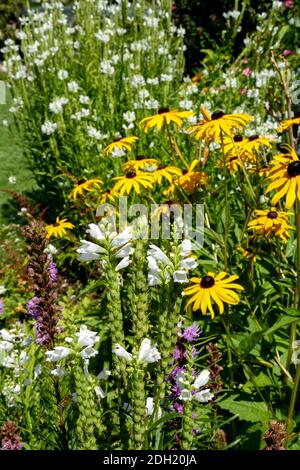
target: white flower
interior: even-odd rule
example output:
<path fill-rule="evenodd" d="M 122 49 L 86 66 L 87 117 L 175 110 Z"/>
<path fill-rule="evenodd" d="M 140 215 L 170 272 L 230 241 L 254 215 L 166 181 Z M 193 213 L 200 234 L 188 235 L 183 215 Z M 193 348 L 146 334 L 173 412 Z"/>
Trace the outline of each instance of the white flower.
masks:
<path fill-rule="evenodd" d="M 125 154 L 126 156 L 126 152 L 122 149 L 115 147 L 112 152 L 111 155 L 111 157 L 115 158 L 119 158 L 124 156 Z"/>
<path fill-rule="evenodd" d="M 192 249 L 192 245 L 191 240 L 187 239 L 184 239 L 181 244 L 181 251 L 180 253 L 183 258 L 184 258 L 188 257 L 191 253 Z"/>
<path fill-rule="evenodd" d="M 99 259 L 99 253 L 103 253 L 104 249 L 100 246 L 94 243 L 85 240 L 81 240 L 81 246 L 76 250 L 80 255 L 78 258 L 79 261 L 89 261 Z"/>
<path fill-rule="evenodd" d="M 191 391 L 188 391 L 190 390 L 184 388 L 184 389 L 181 390 L 181 394 L 180 394 L 179 398 L 184 401 L 191 401 L 192 399 L 192 395 Z"/>
<path fill-rule="evenodd" d="M 118 248 L 126 244 L 130 241 L 131 241 L 133 236 L 132 231 L 132 226 L 127 226 L 123 231 L 112 240 L 112 247 L 114 248 Z"/>
<path fill-rule="evenodd" d="M 97 351 L 91 346 L 87 346 L 87 347 L 83 349 L 80 353 L 80 356 L 84 359 L 89 359 L 97 355 Z"/>
<path fill-rule="evenodd" d="M 187 283 L 188 281 L 188 279 L 187 274 L 185 270 L 176 270 L 173 274 L 173 278 L 174 282 L 181 283 Z"/>
<path fill-rule="evenodd" d="M 50 135 L 54 133 L 57 129 L 57 124 L 48 120 L 43 123 L 45 124 L 42 124 L 41 129 L 42 133 L 46 135 Z"/>
<path fill-rule="evenodd" d="M 156 261 L 160 261 L 162 264 L 166 265 L 170 263 L 170 261 L 168 257 L 166 255 L 160 248 L 153 244 L 151 244 L 149 249 L 148 250 L 148 256 L 152 256 Z"/>
<path fill-rule="evenodd" d="M 0 285 L 0 295 L 3 295 L 6 291 L 6 289 L 4 285 Z"/>
<path fill-rule="evenodd" d="M 138 356 L 138 361 L 149 363 L 157 362 L 157 361 L 161 359 L 161 357 L 156 344 L 151 347 L 151 340 L 146 338 L 142 341 L 139 351 Z"/>
<path fill-rule="evenodd" d="M 146 400 L 146 411 L 148 416 L 152 416 L 154 411 L 154 401 L 153 397 L 148 397 Z M 160 419 L 162 415 L 162 411 L 160 407 L 159 407 L 157 415 L 157 418 Z"/>
<path fill-rule="evenodd" d="M 115 271 L 118 271 L 127 267 L 130 265 L 131 261 L 129 256 L 127 256 L 123 258 L 117 265 L 115 269 L 117 270 Z"/>
<path fill-rule="evenodd" d="M 123 113 L 123 117 L 126 122 L 130 124 L 134 122 L 135 122 L 136 118 L 136 115 L 134 111 L 130 111 Z"/>
<path fill-rule="evenodd" d="M 63 106 L 67 104 L 69 99 L 62 97 L 59 98 L 55 98 L 54 101 L 49 104 L 49 110 L 55 114 L 61 114 L 63 111 Z"/>
<path fill-rule="evenodd" d="M 202 371 L 201 372 L 196 378 L 194 382 L 194 386 L 197 390 L 198 389 L 206 385 L 210 379 L 210 374 L 209 370 L 206 370 L 206 369 Z"/>
<path fill-rule="evenodd" d="M 62 369 L 58 364 L 57 367 L 51 371 L 51 374 L 57 377 L 62 377 L 66 375 L 66 373 L 64 369 Z"/>
<path fill-rule="evenodd" d="M 127 352 L 122 346 L 117 343 L 116 343 L 111 351 L 119 357 L 124 359 L 128 362 L 131 362 L 132 360 L 132 354 Z"/>
<path fill-rule="evenodd" d="M 63 80 L 67 79 L 69 77 L 69 73 L 65 70 L 59 70 L 58 73 L 58 79 L 62 81 Z"/>
<path fill-rule="evenodd" d="M 58 346 L 53 349 L 54 350 L 48 351 L 47 352 L 46 350 L 47 362 L 54 362 L 59 361 L 65 358 L 71 354 L 72 352 L 73 351 L 69 348 L 61 346 Z"/>
<path fill-rule="evenodd" d="M 98 374 L 97 379 L 102 380 L 107 380 L 110 375 L 111 377 L 111 371 L 106 369 L 104 369 Z"/>
<path fill-rule="evenodd" d="M 94 390 L 98 398 L 99 397 L 101 399 L 105 398 L 106 396 L 105 392 L 102 390 L 101 386 L 98 385 L 94 387 Z"/>
<path fill-rule="evenodd" d="M 2 122 L 2 125 L 5 127 L 9 127 L 9 123 L 8 120 L 4 119 Z"/>
<path fill-rule="evenodd" d="M 210 389 L 207 389 L 197 392 L 194 394 L 194 398 L 201 403 L 206 403 L 210 401 L 214 398 L 214 396 L 211 392 Z"/>
<path fill-rule="evenodd" d="M 93 238 L 97 240 L 103 240 L 105 239 L 105 235 L 99 226 L 93 223 L 91 224 L 89 224 L 89 229 L 86 230 L 87 233 Z"/>
<path fill-rule="evenodd" d="M 99 340 L 99 336 L 97 336 L 97 333 L 88 329 L 86 325 L 82 325 L 81 324 L 79 333 L 74 334 L 78 337 L 77 342 L 80 347 L 92 346 Z"/>
<path fill-rule="evenodd" d="M 191 270 L 195 269 L 198 265 L 198 263 L 195 259 L 194 257 L 191 257 L 183 259 L 181 265 L 183 269 Z"/>
<path fill-rule="evenodd" d="M 69 91 L 74 93 L 78 92 L 79 88 L 79 86 L 77 82 L 76 81 L 73 81 L 69 82 L 67 86 Z"/>
<path fill-rule="evenodd" d="M 16 176 L 11 176 L 8 178 L 8 182 L 11 184 L 15 184 L 17 183 L 17 179 Z"/>

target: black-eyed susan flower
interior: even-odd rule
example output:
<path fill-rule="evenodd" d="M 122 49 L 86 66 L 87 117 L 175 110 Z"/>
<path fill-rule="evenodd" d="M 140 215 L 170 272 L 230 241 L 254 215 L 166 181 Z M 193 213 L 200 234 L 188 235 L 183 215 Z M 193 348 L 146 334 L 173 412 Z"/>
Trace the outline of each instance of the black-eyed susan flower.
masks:
<path fill-rule="evenodd" d="M 266 146 L 267 147 L 272 148 L 272 143 L 273 139 L 269 138 L 270 137 L 255 135 L 253 135 L 248 138 L 243 143 L 242 147 L 247 151 L 252 152 L 258 152 L 262 146 Z"/>
<path fill-rule="evenodd" d="M 117 192 L 112 189 L 109 189 L 101 193 L 99 200 L 100 205 L 101 204 L 105 204 L 109 202 L 115 202 L 119 195 L 118 192 Z"/>
<path fill-rule="evenodd" d="M 178 127 L 182 127 L 183 123 L 183 119 L 187 118 L 193 115 L 193 112 L 187 111 L 180 111 L 176 109 L 174 110 L 169 110 L 169 108 L 159 108 L 158 114 L 144 118 L 140 123 L 140 125 L 145 132 L 148 132 L 149 129 L 156 127 L 159 132 L 164 124 L 168 125 L 173 121 Z"/>
<path fill-rule="evenodd" d="M 246 124 L 252 120 L 252 116 L 245 114 L 225 114 L 221 111 L 216 112 L 211 114 L 202 106 L 200 109 L 204 119 L 194 126 L 193 126 L 187 130 L 191 133 L 190 134 L 194 135 L 197 140 L 202 139 L 208 142 L 214 140 L 219 142 L 221 138 L 221 134 L 231 136 L 233 130 L 245 127 Z"/>
<path fill-rule="evenodd" d="M 138 140 L 138 137 L 134 136 L 127 136 L 129 137 L 124 137 L 117 139 L 106 147 L 103 151 L 105 155 L 109 155 L 112 154 L 115 149 L 131 151 L 134 143 Z"/>
<path fill-rule="evenodd" d="M 61 238 L 67 235 L 67 229 L 73 229 L 74 227 L 75 226 L 71 223 L 65 218 L 61 219 L 57 216 L 56 221 L 54 224 L 47 225 L 46 224 L 45 229 L 47 233 L 47 238 L 53 237 L 52 236 Z"/>
<path fill-rule="evenodd" d="M 83 195 L 84 192 L 91 192 L 95 191 L 100 188 L 103 183 L 101 179 L 97 178 L 94 178 L 86 181 L 79 181 L 77 185 L 73 189 L 70 194 L 70 196 L 74 201 L 78 198 L 76 197 Z"/>
<path fill-rule="evenodd" d="M 153 182 L 156 183 L 161 184 L 162 180 L 165 179 L 171 184 L 174 178 L 174 176 L 180 176 L 182 173 L 181 169 L 178 168 L 174 166 L 160 165 L 159 165 L 157 169 L 152 173 L 153 178 Z"/>
<path fill-rule="evenodd" d="M 123 165 L 124 170 L 125 172 L 134 171 L 144 170 L 153 169 L 157 168 L 159 166 L 159 162 L 155 159 L 153 158 L 149 158 L 143 155 L 141 155 L 136 158 L 136 160 L 130 160 Z"/>
<path fill-rule="evenodd" d="M 142 188 L 150 189 L 153 185 L 153 179 L 152 174 L 141 172 L 130 171 L 123 176 L 113 178 L 117 181 L 112 190 L 116 192 L 121 196 L 125 194 L 129 194 L 133 190 L 138 194 L 140 194 Z"/>
<path fill-rule="evenodd" d="M 194 193 L 199 186 L 203 186 L 207 183 L 208 179 L 207 173 L 202 171 L 195 171 L 195 169 L 199 164 L 199 160 L 193 160 L 191 164 L 188 169 L 184 169 L 181 176 L 175 181 L 175 185 L 178 185 L 188 193 Z"/>
<path fill-rule="evenodd" d="M 300 161 L 296 153 L 292 147 L 287 144 L 281 147 L 288 153 L 283 153 L 274 157 L 270 164 L 272 167 L 269 174 L 269 179 L 274 180 L 268 185 L 267 192 L 274 190 L 278 191 L 273 197 L 271 202 L 272 206 L 276 205 L 280 199 L 286 196 L 286 209 L 290 209 L 293 205 L 296 199 L 300 200 Z"/>
<path fill-rule="evenodd" d="M 288 232 L 292 227 L 288 225 L 288 216 L 292 214 L 290 213 L 276 211 L 276 209 L 272 207 L 270 210 L 255 210 L 255 219 L 248 224 L 249 230 L 253 230 L 257 233 L 265 237 L 269 238 L 274 235 L 279 237 L 285 241 L 290 237 Z"/>
<path fill-rule="evenodd" d="M 209 311 L 212 319 L 214 318 L 215 314 L 212 304 L 212 300 L 218 307 L 220 314 L 223 314 L 224 310 L 224 303 L 234 305 L 239 303 L 240 299 L 238 295 L 234 290 L 243 290 L 242 286 L 234 282 L 239 278 L 235 275 L 229 275 L 225 272 L 221 272 L 217 275 L 209 271 L 208 274 L 202 278 L 194 277 L 190 279 L 192 285 L 184 289 L 184 294 L 190 298 L 186 306 L 192 305 L 192 310 L 196 311 L 200 309 L 204 316 L 207 312 L 207 308 Z"/>
<path fill-rule="evenodd" d="M 295 117 L 297 118 L 289 119 L 282 121 L 278 129 L 278 132 L 282 132 L 286 130 L 292 126 L 295 125 L 300 125 L 300 117 Z"/>
<path fill-rule="evenodd" d="M 241 166 L 241 159 L 240 159 L 236 156 L 230 154 L 225 157 L 225 164 L 228 169 L 230 172 L 232 174 L 238 170 Z M 220 169 L 224 168 L 224 163 L 222 160 L 218 160 L 216 164 L 216 168 Z"/>

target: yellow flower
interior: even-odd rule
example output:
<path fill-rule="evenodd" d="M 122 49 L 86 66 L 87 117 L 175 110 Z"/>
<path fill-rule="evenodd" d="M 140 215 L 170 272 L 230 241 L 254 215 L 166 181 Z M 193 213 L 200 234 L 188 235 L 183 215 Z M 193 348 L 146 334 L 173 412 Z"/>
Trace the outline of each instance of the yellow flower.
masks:
<path fill-rule="evenodd" d="M 255 214 L 256 218 L 248 224 L 248 228 L 255 231 L 260 234 L 268 238 L 273 235 L 278 236 L 285 241 L 288 239 L 289 235 L 288 230 L 292 228 L 292 227 L 288 225 L 288 215 L 291 215 L 291 213 L 281 212 L 276 211 L 273 207 L 269 210 L 255 210 Z"/>
<path fill-rule="evenodd" d="M 70 196 L 74 201 L 78 198 L 77 197 L 82 195 L 84 191 L 91 192 L 92 192 L 98 189 L 103 184 L 102 180 L 101 180 L 97 178 L 93 178 L 95 179 L 86 180 L 88 181 L 79 182 L 77 186 L 71 191 Z"/>
<path fill-rule="evenodd" d="M 267 189 L 267 193 L 275 189 L 278 191 L 273 197 L 271 202 L 272 206 L 276 205 L 280 199 L 286 196 L 286 209 L 290 209 L 293 205 L 296 199 L 300 200 L 300 160 L 292 147 L 287 144 L 281 147 L 288 153 L 283 153 L 274 157 L 270 164 L 272 167 L 268 178 L 274 180 L 269 185 Z"/>
<path fill-rule="evenodd" d="M 51 236 L 63 238 L 62 237 L 68 234 L 66 229 L 73 229 L 74 225 L 71 223 L 65 218 L 61 219 L 58 216 L 55 223 L 50 225 L 46 225 L 45 229 L 47 232 L 47 238 L 50 238 Z"/>
<path fill-rule="evenodd" d="M 196 73 L 192 78 L 193 79 L 191 79 L 194 84 L 199 84 L 201 80 L 201 79 L 204 75 L 203 72 L 200 71 Z"/>
<path fill-rule="evenodd" d="M 212 299 L 217 305 L 221 315 L 224 311 L 224 307 L 223 303 L 226 303 L 234 305 L 239 303 L 240 299 L 236 292 L 232 289 L 244 290 L 242 286 L 232 282 L 238 279 L 238 276 L 234 275 L 227 277 L 229 275 L 225 272 L 221 272 L 216 275 L 210 271 L 208 274 L 202 278 L 194 277 L 191 278 L 192 285 L 184 289 L 184 294 L 191 297 L 186 306 L 192 305 L 192 310 L 195 311 L 201 309 L 202 314 L 205 315 L 208 309 L 213 320 L 215 315 L 211 301 Z"/>
<path fill-rule="evenodd" d="M 125 150 L 131 151 L 132 149 L 133 144 L 138 140 L 138 137 L 134 136 L 127 136 L 129 137 L 124 137 L 117 139 L 106 147 L 103 151 L 105 155 L 109 155 L 110 153 L 111 155 L 114 150 L 114 149 Z"/>
<path fill-rule="evenodd" d="M 243 148 L 247 151 L 252 152 L 256 151 L 257 152 L 259 151 L 261 146 L 266 146 L 270 148 L 272 148 L 272 139 L 268 137 L 255 135 L 253 135 L 248 138 L 247 138 L 243 144 Z"/>
<path fill-rule="evenodd" d="M 279 128 L 278 127 L 278 132 L 282 132 L 286 130 L 292 126 L 295 125 L 300 125 L 300 117 L 297 117 L 295 118 L 282 121 Z"/>
<path fill-rule="evenodd" d="M 179 111 L 176 109 L 171 111 L 167 108 L 163 108 L 159 109 L 158 114 L 148 117 L 144 118 L 140 123 L 141 126 L 146 133 L 151 128 L 156 127 L 159 132 L 164 124 L 168 125 L 173 121 L 178 127 L 182 127 L 184 118 L 187 118 L 193 115 L 193 112 L 187 111 Z"/>
<path fill-rule="evenodd" d="M 169 216 L 173 213 L 174 214 L 178 213 L 181 214 L 182 208 L 180 203 L 176 201 L 172 200 L 167 200 L 160 204 L 153 212 L 152 217 L 154 218 L 161 219 L 159 218 L 163 215 L 167 215 Z"/>
<path fill-rule="evenodd" d="M 109 189 L 101 193 L 99 200 L 100 205 L 101 204 L 105 204 L 109 202 L 115 202 L 115 201 L 119 194 L 115 191 Z"/>
<path fill-rule="evenodd" d="M 178 168 L 174 166 L 160 165 L 159 165 L 157 169 L 152 173 L 153 178 L 153 182 L 156 183 L 161 184 L 163 178 L 167 179 L 170 183 L 172 183 L 174 176 L 180 176 L 182 173 L 181 169 Z"/>
<path fill-rule="evenodd" d="M 208 182 L 208 177 L 206 172 L 194 171 L 196 167 L 199 163 L 199 160 L 193 160 L 189 168 L 182 171 L 182 175 L 175 181 L 175 185 L 181 186 L 186 192 L 190 193 L 194 193 L 198 186 L 204 185 Z"/>
<path fill-rule="evenodd" d="M 230 172 L 232 174 L 238 170 L 241 166 L 240 159 L 239 161 L 238 157 L 230 154 L 225 157 L 225 164 L 228 169 Z M 225 168 L 224 167 L 224 164 L 222 160 L 218 160 L 216 164 L 216 168 L 221 169 Z"/>
<path fill-rule="evenodd" d="M 266 164 L 262 165 L 258 170 L 259 177 L 260 176 L 268 177 L 270 172 L 270 167 Z"/>
<path fill-rule="evenodd" d="M 146 170 L 150 167 L 155 167 L 155 168 L 159 166 L 159 162 L 156 159 L 152 158 L 148 158 L 145 156 L 141 155 L 136 158 L 136 160 L 130 160 L 123 165 L 124 171 L 126 172 L 133 171 Z"/>
<path fill-rule="evenodd" d="M 200 109 L 204 117 L 204 120 L 202 120 L 196 125 L 188 129 L 189 132 L 194 135 L 197 140 L 202 139 L 209 141 L 215 140 L 220 142 L 221 138 L 221 134 L 231 136 L 233 129 L 241 128 L 245 126 L 246 124 L 252 120 L 252 117 L 246 114 L 231 114 L 225 115 L 222 111 L 216 112 L 210 115 L 207 110 L 203 106 Z"/>
<path fill-rule="evenodd" d="M 129 194 L 133 189 L 139 195 L 141 191 L 141 187 L 146 188 L 152 188 L 153 184 L 153 179 L 152 175 L 144 172 L 140 172 L 130 171 L 123 176 L 114 178 L 117 182 L 112 190 L 118 192 L 122 196 L 125 194 Z"/>

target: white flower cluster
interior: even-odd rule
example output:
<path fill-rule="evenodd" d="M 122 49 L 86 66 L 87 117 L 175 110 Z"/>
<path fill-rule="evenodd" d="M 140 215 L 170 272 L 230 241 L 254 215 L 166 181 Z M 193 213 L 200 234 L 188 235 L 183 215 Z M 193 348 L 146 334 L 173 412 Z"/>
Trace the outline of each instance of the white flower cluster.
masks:
<path fill-rule="evenodd" d="M 153 363 L 159 361 L 161 357 L 156 344 L 151 347 L 151 340 L 147 338 L 142 340 L 137 356 L 135 357 L 130 353 L 126 349 L 120 345 L 116 343 L 113 349 L 113 353 L 117 355 L 117 356 L 126 360 L 126 362 L 131 362 L 135 360 L 139 363 Z"/>
<path fill-rule="evenodd" d="M 179 398 L 183 401 L 190 401 L 194 399 L 201 403 L 206 403 L 214 398 L 214 396 L 211 392 L 209 388 L 201 390 L 200 389 L 204 387 L 209 382 L 210 378 L 210 372 L 207 370 L 203 370 L 195 379 L 192 384 L 191 384 L 187 373 L 182 372 L 177 374 L 176 379 L 176 384 L 179 388 L 181 392 Z"/>

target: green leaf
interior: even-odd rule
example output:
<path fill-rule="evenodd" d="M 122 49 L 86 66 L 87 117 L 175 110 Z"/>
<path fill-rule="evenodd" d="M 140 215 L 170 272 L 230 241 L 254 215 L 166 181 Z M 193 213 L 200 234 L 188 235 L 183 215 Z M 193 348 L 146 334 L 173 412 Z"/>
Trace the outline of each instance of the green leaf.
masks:
<path fill-rule="evenodd" d="M 275 331 L 296 321 L 295 316 L 285 315 L 284 315 L 271 327 L 265 332 L 265 335 L 268 335 L 274 333 Z"/>
<path fill-rule="evenodd" d="M 222 409 L 227 410 L 234 414 L 238 415 L 239 419 L 251 422 L 257 422 L 266 423 L 270 420 L 272 416 L 265 403 L 257 401 L 255 402 L 240 400 L 242 401 L 235 401 L 235 398 L 238 398 L 238 395 L 234 395 L 222 401 L 218 402 L 218 406 Z"/>
<path fill-rule="evenodd" d="M 238 346 L 238 349 L 241 354 L 245 355 L 249 354 L 256 345 L 261 339 L 263 337 L 263 333 L 262 331 L 258 331 L 251 334 L 246 334 L 242 340 L 240 342 Z"/>

